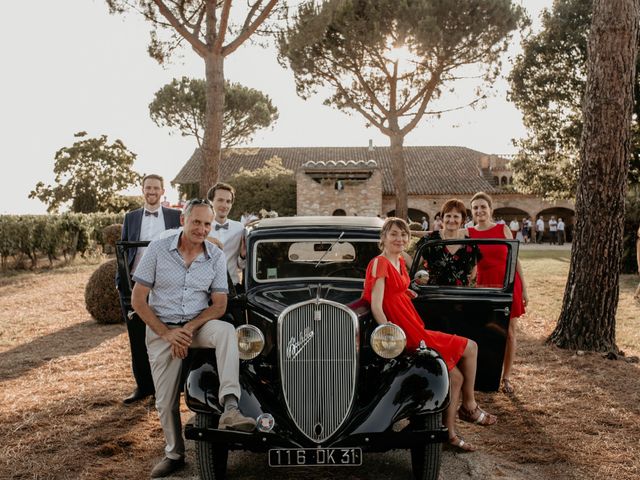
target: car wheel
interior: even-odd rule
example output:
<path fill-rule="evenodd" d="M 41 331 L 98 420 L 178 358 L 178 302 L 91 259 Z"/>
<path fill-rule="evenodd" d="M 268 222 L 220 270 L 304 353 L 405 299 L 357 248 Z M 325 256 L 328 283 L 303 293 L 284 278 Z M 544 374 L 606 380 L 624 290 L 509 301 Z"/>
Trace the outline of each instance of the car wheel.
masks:
<path fill-rule="evenodd" d="M 201 480 L 223 480 L 226 478 L 228 455 L 228 448 L 225 446 L 204 441 L 196 441 L 196 460 Z M 198 428 L 217 428 L 217 420 L 214 415 L 197 413 L 195 420 L 195 426 Z"/>
<path fill-rule="evenodd" d="M 416 446 L 411 449 L 411 457 L 413 476 L 415 480 L 437 480 L 439 475 L 442 447 L 442 443 L 427 443 Z M 431 430 L 436 430 L 442 428 L 442 413 L 438 413 L 419 417 L 413 421 L 416 428 Z"/>

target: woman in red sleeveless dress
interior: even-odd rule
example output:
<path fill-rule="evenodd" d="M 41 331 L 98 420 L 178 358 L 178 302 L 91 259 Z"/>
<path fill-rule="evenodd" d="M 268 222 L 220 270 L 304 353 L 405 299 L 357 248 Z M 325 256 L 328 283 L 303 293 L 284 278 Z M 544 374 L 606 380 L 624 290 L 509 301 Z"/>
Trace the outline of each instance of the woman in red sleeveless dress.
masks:
<path fill-rule="evenodd" d="M 373 315 L 377 323 L 382 324 L 389 322 L 396 324 L 406 333 L 408 351 L 416 349 L 423 340 L 427 346 L 438 351 L 446 363 L 450 373 L 451 387 L 451 402 L 445 414 L 444 423 L 449 430 L 449 443 L 463 451 L 474 451 L 476 447 L 464 441 L 455 431 L 455 418 L 458 407 L 457 399 L 461 390 L 462 396 L 462 404 L 458 412 L 461 419 L 482 425 L 496 424 L 497 418 L 481 409 L 475 400 L 474 391 L 475 376 L 477 365 L 477 344 L 466 338 L 435 331 L 426 330 L 423 322 L 412 303 L 416 293 L 408 289 L 410 281 L 402 254 L 409 242 L 410 231 L 406 222 L 398 218 L 389 218 L 384 223 L 381 233 L 382 254 L 376 257 L 369 263 L 365 279 L 363 298 L 370 303 Z"/>
<path fill-rule="evenodd" d="M 510 377 L 515 356 L 516 344 L 516 328 L 517 318 L 524 314 L 528 300 L 528 296 L 520 262 L 517 260 L 516 271 L 508 334 L 503 365 L 502 386 L 502 392 L 512 394 L 514 389 L 510 381 Z M 471 199 L 471 205 L 473 217 L 476 226 L 467 228 L 469 238 L 494 239 L 512 239 L 511 233 L 506 225 L 492 223 L 492 198 L 484 192 L 479 192 Z M 499 245 L 487 245 L 479 247 L 483 258 L 477 263 L 477 277 L 476 286 L 502 288 L 504 280 L 506 265 L 507 248 Z"/>

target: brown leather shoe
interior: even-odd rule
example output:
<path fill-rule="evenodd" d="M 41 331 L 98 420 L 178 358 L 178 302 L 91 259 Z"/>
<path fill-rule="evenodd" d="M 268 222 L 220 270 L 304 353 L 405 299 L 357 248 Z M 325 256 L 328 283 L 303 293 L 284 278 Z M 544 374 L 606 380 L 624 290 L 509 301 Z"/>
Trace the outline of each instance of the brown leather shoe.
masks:
<path fill-rule="evenodd" d="M 150 478 L 160 478 L 168 476 L 173 473 L 185 467 L 185 462 L 184 458 L 178 459 L 172 459 L 165 457 L 155 466 L 151 472 Z"/>

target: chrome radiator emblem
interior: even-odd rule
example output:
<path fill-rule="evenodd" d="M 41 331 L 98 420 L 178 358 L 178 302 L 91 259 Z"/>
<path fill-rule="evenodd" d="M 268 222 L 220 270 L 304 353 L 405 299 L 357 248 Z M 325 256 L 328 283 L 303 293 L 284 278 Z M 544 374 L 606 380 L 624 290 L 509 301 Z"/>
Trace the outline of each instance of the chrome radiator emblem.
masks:
<path fill-rule="evenodd" d="M 298 337 L 291 337 L 288 342 L 287 346 L 286 355 L 288 360 L 294 360 L 298 355 L 311 340 L 314 336 L 314 331 L 307 327 L 296 336 Z"/>
<path fill-rule="evenodd" d="M 300 432 L 316 443 L 321 443 L 331 437 L 346 420 L 354 400 L 357 371 L 359 336 L 357 316 L 352 310 L 341 304 L 323 299 L 316 299 L 289 306 L 278 318 L 278 355 L 282 392 L 291 418 Z"/>

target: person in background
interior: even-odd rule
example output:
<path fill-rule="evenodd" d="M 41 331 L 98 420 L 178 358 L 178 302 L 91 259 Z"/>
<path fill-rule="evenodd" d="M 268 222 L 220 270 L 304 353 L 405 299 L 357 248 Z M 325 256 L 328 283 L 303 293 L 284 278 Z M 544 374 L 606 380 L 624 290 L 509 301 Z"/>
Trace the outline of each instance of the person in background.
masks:
<path fill-rule="evenodd" d="M 516 218 L 514 217 L 509 224 L 509 228 L 511 232 L 514 239 L 517 238 L 518 234 L 520 230 L 520 225 Z"/>
<path fill-rule="evenodd" d="M 218 429 L 253 431 L 256 421 L 241 414 L 238 407 L 241 392 L 239 382 L 239 356 L 235 329 L 232 324 L 219 319 L 226 311 L 228 290 L 226 260 L 222 251 L 211 242 L 205 241 L 213 223 L 214 215 L 211 205 L 205 200 L 191 200 L 187 204 L 181 217 L 182 230 L 176 230 L 174 234 L 151 242 L 140 262 L 133 277 L 135 284 L 132 294 L 132 306 L 146 325 L 146 339 L 156 392 L 156 406 L 166 441 L 165 456 L 152 470 L 151 478 L 165 477 L 184 467 L 185 448 L 180 417 L 180 380 L 182 363 L 190 348 L 214 348 L 219 381 L 218 402 L 225 409 L 218 422 Z"/>
<path fill-rule="evenodd" d="M 417 295 L 409 289 L 410 281 L 402 254 L 408 245 L 411 232 L 406 222 L 398 218 L 387 218 L 381 230 L 380 245 L 382 253 L 371 260 L 367 269 L 364 286 L 363 297 L 371 306 L 372 315 L 378 324 L 393 323 L 404 331 L 407 341 L 406 346 L 407 350 L 415 350 L 423 340 L 427 345 L 438 351 L 445 361 L 450 374 L 451 394 L 449 406 L 445 413 L 444 424 L 448 428 L 450 445 L 463 452 L 477 450 L 475 446 L 466 442 L 455 430 L 456 410 L 461 420 L 489 427 L 497 422 L 497 417 L 484 411 L 476 402 L 474 388 L 477 365 L 477 344 L 469 339 L 436 331 L 426 330 L 423 322 L 411 301 Z"/>
<path fill-rule="evenodd" d="M 254 221 L 259 219 L 257 215 L 256 215 L 252 212 L 245 211 L 242 215 L 240 221 L 244 227 L 245 226 Z"/>
<path fill-rule="evenodd" d="M 542 244 L 543 242 L 544 230 L 545 225 L 544 224 L 544 220 L 543 216 L 539 216 L 536 222 L 536 243 L 538 244 Z"/>
<path fill-rule="evenodd" d="M 207 196 L 213 207 L 215 214 L 215 219 L 209 237 L 217 239 L 222 246 L 227 262 L 227 270 L 237 292 L 244 291 L 241 284 L 240 272 L 245 268 L 246 253 L 245 230 L 244 225 L 240 222 L 229 219 L 228 216 L 233 206 L 235 199 L 235 189 L 230 185 L 225 183 L 219 182 L 209 189 Z"/>
<path fill-rule="evenodd" d="M 527 287 L 524 279 L 522 267 L 518 259 L 516 265 L 516 271 L 508 332 L 503 365 L 502 391 L 507 394 L 515 393 L 510 378 L 516 350 L 516 333 L 517 319 L 524 314 L 528 300 Z M 497 224 L 492 221 L 492 198 L 484 192 L 478 192 L 472 197 L 471 206 L 476 226 L 468 229 L 467 232 L 470 238 L 491 239 L 511 239 L 511 232 L 506 226 Z M 506 271 L 506 267 L 508 248 L 501 246 L 485 245 L 479 247 L 482 257 L 477 266 L 477 277 L 476 286 L 483 287 L 502 288 Z"/>
<path fill-rule="evenodd" d="M 530 242 L 531 226 L 532 226 L 531 221 L 529 217 L 527 217 L 522 219 L 522 233 L 523 239 L 525 244 Z"/>
<path fill-rule="evenodd" d="M 467 216 L 466 221 L 464 225 L 464 228 L 474 227 L 472 226 L 474 225 L 472 217 Z"/>
<path fill-rule="evenodd" d="M 442 219 L 440 213 L 437 213 L 434 218 L 433 227 L 433 231 L 438 231 L 442 228 L 443 224 Z"/>
<path fill-rule="evenodd" d="M 558 218 L 557 227 L 558 244 L 562 245 L 564 244 L 566 239 L 565 234 L 565 224 L 562 218 L 560 217 Z"/>
<path fill-rule="evenodd" d="M 150 241 L 166 230 L 180 227 L 180 210 L 168 208 L 160 205 L 165 191 L 162 176 L 154 174 L 148 174 L 142 179 L 142 192 L 144 199 L 144 207 L 127 213 L 124 219 L 121 237 L 122 241 Z M 127 279 L 119 279 L 119 272 L 116 272 L 116 282 L 119 292 L 122 313 L 126 324 L 130 343 L 132 371 L 137 386 L 132 393 L 122 401 L 126 404 L 132 403 L 154 394 L 154 388 L 145 341 L 145 323 L 135 315 L 130 316 L 125 303 L 120 282 Z M 145 251 L 144 247 L 127 249 L 127 259 L 130 273 L 133 274 Z"/>
<path fill-rule="evenodd" d="M 421 223 L 422 229 L 423 231 L 427 231 L 429 228 L 429 224 L 426 217 L 422 217 L 422 225 Z"/>
<path fill-rule="evenodd" d="M 557 222 L 555 218 L 555 216 L 551 216 L 551 217 L 548 223 L 549 227 L 550 237 L 550 244 L 554 246 L 557 242 Z"/>

